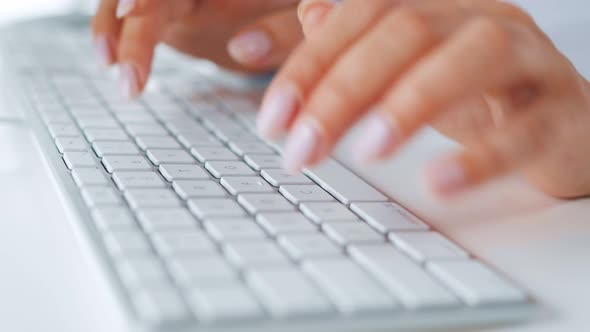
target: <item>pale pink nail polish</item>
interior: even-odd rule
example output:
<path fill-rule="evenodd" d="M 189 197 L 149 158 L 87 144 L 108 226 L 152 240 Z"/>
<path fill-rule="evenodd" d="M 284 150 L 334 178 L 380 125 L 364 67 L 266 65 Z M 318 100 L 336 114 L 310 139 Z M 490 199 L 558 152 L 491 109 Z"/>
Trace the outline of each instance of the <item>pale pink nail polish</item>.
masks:
<path fill-rule="evenodd" d="M 289 136 L 285 145 L 283 163 L 284 168 L 293 173 L 295 173 L 299 171 L 309 163 L 319 151 L 321 142 L 320 133 L 317 127 L 312 122 L 304 120 L 297 125 Z"/>
<path fill-rule="evenodd" d="M 280 134 L 287 127 L 290 120 L 294 115 L 299 104 L 299 96 L 295 87 L 291 84 L 285 84 L 272 90 L 270 94 L 265 99 L 262 104 L 260 112 L 257 119 L 257 127 L 260 134 L 265 137 L 270 138 L 274 138 Z"/>
<path fill-rule="evenodd" d="M 386 157 L 398 145 L 401 140 L 400 131 L 396 123 L 392 120 L 391 116 L 387 116 L 382 112 L 377 109 L 373 109 L 367 118 L 364 128 L 358 142 L 354 147 L 354 157 L 358 163 L 370 163 Z"/>
<path fill-rule="evenodd" d="M 106 67 L 110 66 L 114 60 L 112 50 L 109 42 L 106 36 L 101 35 L 96 37 L 95 37 L 93 41 L 98 62 L 103 66 Z"/>
<path fill-rule="evenodd" d="M 456 159 L 451 157 L 445 157 L 440 159 L 430 166 L 427 171 L 427 177 L 434 191 L 440 194 L 445 195 L 451 194 L 462 190 L 466 184 L 466 179 L 465 172 L 462 166 L 458 163 Z"/>
<path fill-rule="evenodd" d="M 133 65 L 129 64 L 122 64 L 119 66 L 120 76 L 121 91 L 124 97 L 131 99 L 138 95 L 140 91 L 140 86 L 138 73 L 136 69 Z"/>
<path fill-rule="evenodd" d="M 135 0 L 119 0 L 117 5 L 116 14 L 117 18 L 121 18 L 127 15 L 132 11 L 135 6 Z"/>
<path fill-rule="evenodd" d="M 256 63 L 260 61 L 270 54 L 272 47 L 272 42 L 267 33 L 261 30 L 253 30 L 241 34 L 231 40 L 228 44 L 228 53 L 238 62 L 248 64 Z"/>

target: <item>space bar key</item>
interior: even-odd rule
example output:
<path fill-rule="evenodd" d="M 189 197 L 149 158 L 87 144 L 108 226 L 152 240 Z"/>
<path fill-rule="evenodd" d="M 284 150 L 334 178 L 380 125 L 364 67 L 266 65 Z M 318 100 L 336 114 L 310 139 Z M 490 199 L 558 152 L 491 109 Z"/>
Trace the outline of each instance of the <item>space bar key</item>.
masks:
<path fill-rule="evenodd" d="M 312 169 L 306 169 L 304 172 L 311 178 L 340 201 L 345 204 L 350 204 L 351 202 L 386 201 L 389 199 L 371 186 L 365 181 L 334 159 L 328 159 Z"/>

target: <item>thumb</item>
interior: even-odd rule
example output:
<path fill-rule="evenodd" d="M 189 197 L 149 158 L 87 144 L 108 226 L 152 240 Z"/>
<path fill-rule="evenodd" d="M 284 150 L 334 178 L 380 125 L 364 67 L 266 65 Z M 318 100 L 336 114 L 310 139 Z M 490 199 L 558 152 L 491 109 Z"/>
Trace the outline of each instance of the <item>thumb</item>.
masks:
<path fill-rule="evenodd" d="M 304 0 L 300 2 L 298 8 L 297 13 L 300 24 L 305 35 L 309 35 L 315 29 L 321 25 L 324 21 L 326 17 L 336 4 L 338 2 L 334 0 Z"/>

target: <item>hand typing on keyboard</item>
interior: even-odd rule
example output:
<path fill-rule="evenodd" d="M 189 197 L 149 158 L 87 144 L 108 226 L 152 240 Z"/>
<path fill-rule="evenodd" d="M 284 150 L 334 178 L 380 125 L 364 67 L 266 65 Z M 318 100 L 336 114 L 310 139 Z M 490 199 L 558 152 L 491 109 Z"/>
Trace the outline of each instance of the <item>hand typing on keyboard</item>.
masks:
<path fill-rule="evenodd" d="M 101 0 L 98 10 L 93 20 L 93 31 L 95 46 L 100 61 L 106 65 L 120 64 L 122 92 L 129 97 L 137 96 L 143 89 L 149 75 L 155 46 L 160 42 L 167 44 L 184 53 L 210 60 L 226 68 L 250 72 L 257 72 L 275 69 L 288 55 L 290 51 L 303 37 L 296 16 L 295 0 L 258 0 L 254 1 L 232 0 L 172 0 L 168 1 L 154 0 Z"/>

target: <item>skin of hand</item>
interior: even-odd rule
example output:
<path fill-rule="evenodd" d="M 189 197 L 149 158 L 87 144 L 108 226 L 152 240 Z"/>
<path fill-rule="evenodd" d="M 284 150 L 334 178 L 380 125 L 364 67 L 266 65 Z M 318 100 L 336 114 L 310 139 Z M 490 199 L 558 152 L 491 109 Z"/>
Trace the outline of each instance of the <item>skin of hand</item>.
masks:
<path fill-rule="evenodd" d="M 169 45 L 184 53 L 209 60 L 227 69 L 253 73 L 273 70 L 285 60 L 295 46 L 302 40 L 303 36 L 296 14 L 298 0 L 105 0 L 101 0 L 92 22 L 93 38 L 99 61 L 106 66 L 118 64 L 121 75 L 121 90 L 128 97 L 134 97 L 140 94 L 148 79 L 156 45 L 161 42 Z"/>
<path fill-rule="evenodd" d="M 328 155 L 339 140 L 355 122 L 364 117 L 366 126 L 353 151 L 360 162 L 375 162 L 389 157 L 409 138 L 424 126 L 431 125 L 463 144 L 462 149 L 433 161 L 426 171 L 427 180 L 434 191 L 444 196 L 453 195 L 509 172 L 521 172 L 533 185 L 556 197 L 571 198 L 590 194 L 590 156 L 586 142 L 590 142 L 590 85 L 558 50 L 528 15 L 516 6 L 493 0 L 349 0 L 336 4 L 323 0 L 309 0 L 301 3 L 298 12 L 306 38 L 282 67 L 266 92 L 258 120 L 258 128 L 262 135 L 272 138 L 287 132 L 284 166 L 293 171 L 316 164 Z"/>

